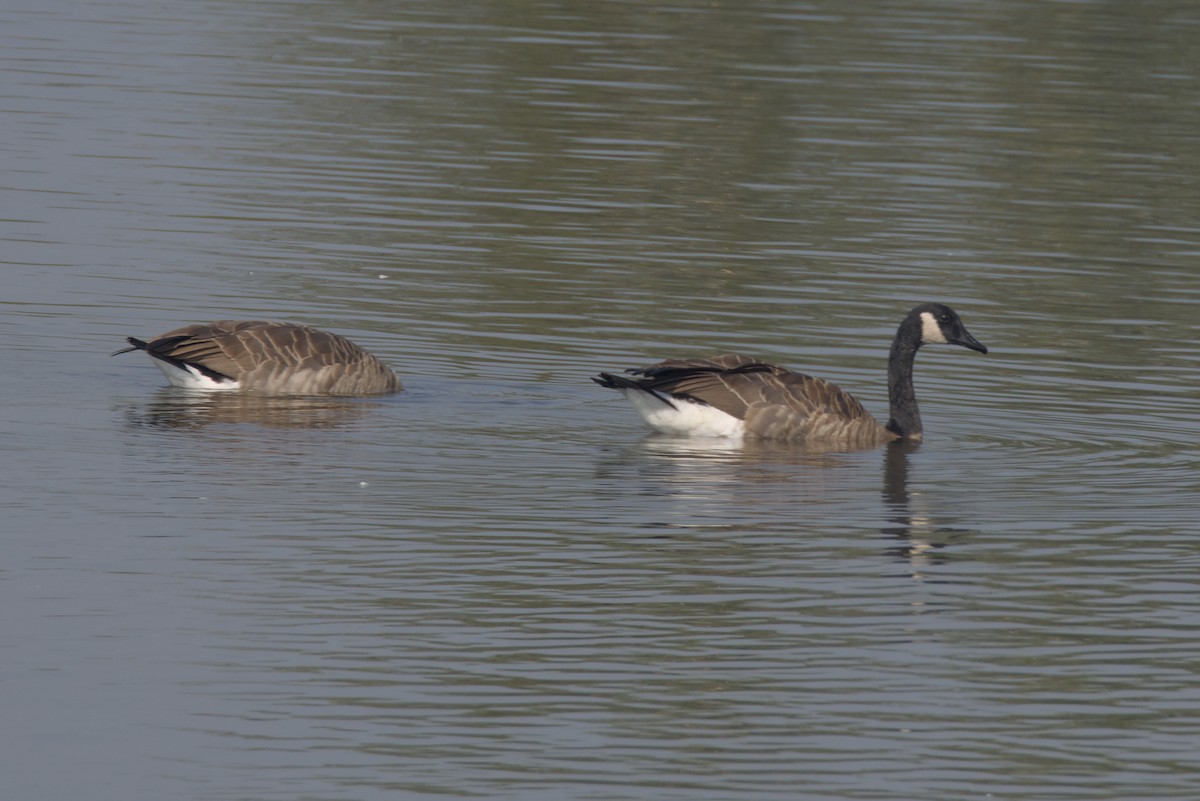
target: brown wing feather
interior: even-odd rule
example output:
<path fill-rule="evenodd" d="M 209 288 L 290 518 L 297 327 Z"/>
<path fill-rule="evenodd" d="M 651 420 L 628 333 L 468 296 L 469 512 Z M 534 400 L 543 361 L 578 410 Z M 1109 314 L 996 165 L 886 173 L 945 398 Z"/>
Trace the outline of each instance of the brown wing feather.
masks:
<path fill-rule="evenodd" d="M 262 321 L 227 321 L 185 326 L 163 334 L 151 346 L 178 339 L 166 352 L 170 357 L 199 365 L 241 381 L 245 388 L 276 392 L 351 394 L 389 392 L 400 389 L 400 384 L 394 373 L 373 356 L 344 337 L 303 325 Z"/>
<path fill-rule="evenodd" d="M 645 376 L 639 383 L 648 389 L 701 401 L 746 422 L 747 435 L 775 439 L 838 440 L 855 445 L 886 441 L 895 437 L 876 421 L 857 399 L 831 382 L 736 354 L 725 354 L 703 359 L 667 360 L 632 372 Z"/>
<path fill-rule="evenodd" d="M 677 359 L 667 359 L 647 367 L 628 370 L 631 373 L 649 376 L 663 375 L 673 371 L 718 371 L 759 368 L 771 372 L 787 372 L 786 369 L 748 357 L 736 354 L 723 354 L 705 358 Z"/>
<path fill-rule="evenodd" d="M 210 324 L 196 324 L 181 327 L 165 333 L 149 344 L 153 347 L 160 347 L 159 343 L 165 340 L 178 339 L 165 353 L 172 358 L 200 365 L 235 379 L 249 366 L 240 363 L 227 352 L 225 344 L 242 328 L 266 324 L 259 322 L 218 321 Z"/>

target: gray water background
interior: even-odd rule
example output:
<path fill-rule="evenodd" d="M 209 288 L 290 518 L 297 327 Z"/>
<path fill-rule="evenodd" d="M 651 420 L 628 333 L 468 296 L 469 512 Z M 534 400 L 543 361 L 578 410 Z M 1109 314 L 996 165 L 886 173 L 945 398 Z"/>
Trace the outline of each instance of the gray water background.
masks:
<path fill-rule="evenodd" d="M 1200 798 L 1200 271 L 1200 11 L 1189 4 L 1013 2 L 348 2 L 13 0 L 0 7 L 0 329 L 0 797 L 7 799 L 1029 799 Z M 928 298 L 951 303 L 992 353 L 929 347 L 916 367 L 928 438 L 920 447 L 835 455 L 649 438 L 630 409 L 587 376 L 667 357 L 738 350 L 834 379 L 883 417 L 887 343 L 905 309 Z M 398 368 L 408 390 L 395 398 L 343 401 L 187 397 L 138 356 L 107 358 L 128 335 L 151 336 L 182 323 L 232 317 L 299 320 L 348 334 Z"/>

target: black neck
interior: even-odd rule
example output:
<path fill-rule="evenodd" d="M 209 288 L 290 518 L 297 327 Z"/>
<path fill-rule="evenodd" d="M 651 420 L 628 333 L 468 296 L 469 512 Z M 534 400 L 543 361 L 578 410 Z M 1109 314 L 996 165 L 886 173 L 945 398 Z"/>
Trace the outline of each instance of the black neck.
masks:
<path fill-rule="evenodd" d="M 922 432 L 922 425 L 914 390 L 912 373 L 915 355 L 921 344 L 921 328 L 919 319 L 907 318 L 899 327 L 890 351 L 888 374 L 890 418 L 886 426 L 888 430 L 903 438 L 920 439 Z"/>

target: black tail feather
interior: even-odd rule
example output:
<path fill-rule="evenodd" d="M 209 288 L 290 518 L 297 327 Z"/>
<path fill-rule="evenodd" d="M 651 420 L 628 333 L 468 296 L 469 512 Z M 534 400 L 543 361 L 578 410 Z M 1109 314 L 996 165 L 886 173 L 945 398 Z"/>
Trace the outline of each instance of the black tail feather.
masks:
<path fill-rule="evenodd" d="M 126 338 L 131 346 L 112 352 L 111 356 L 117 355 L 137 350 L 144 351 L 153 358 L 161 360 L 181 370 L 191 370 L 196 371 L 217 382 L 231 382 L 233 378 L 197 362 L 183 360 L 171 355 L 171 350 L 181 342 L 191 338 L 188 335 L 157 339 L 150 343 L 131 336 Z"/>
<path fill-rule="evenodd" d="M 633 390 L 648 393 L 672 408 L 677 408 L 670 398 L 648 386 L 648 382 L 602 372 L 597 376 L 590 379 L 604 388 L 620 390 Z"/>
<path fill-rule="evenodd" d="M 590 378 L 592 381 L 605 388 L 616 389 L 643 389 L 637 381 L 622 376 L 618 376 L 605 372 L 601 372 L 598 376 Z"/>
<path fill-rule="evenodd" d="M 127 337 L 127 341 L 130 343 L 130 347 L 117 350 L 109 355 L 113 356 L 138 350 L 143 350 L 148 351 L 150 346 L 147 342 L 133 337 Z"/>

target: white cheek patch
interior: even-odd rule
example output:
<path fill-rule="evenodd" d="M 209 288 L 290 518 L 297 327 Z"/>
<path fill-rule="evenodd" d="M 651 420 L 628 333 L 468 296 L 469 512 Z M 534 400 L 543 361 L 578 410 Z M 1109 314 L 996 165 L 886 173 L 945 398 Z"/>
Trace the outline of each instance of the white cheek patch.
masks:
<path fill-rule="evenodd" d="M 922 321 L 922 342 L 928 344 L 945 344 L 947 341 L 938 323 L 931 312 L 922 312 L 920 316 Z"/>

